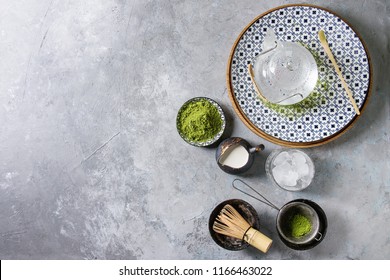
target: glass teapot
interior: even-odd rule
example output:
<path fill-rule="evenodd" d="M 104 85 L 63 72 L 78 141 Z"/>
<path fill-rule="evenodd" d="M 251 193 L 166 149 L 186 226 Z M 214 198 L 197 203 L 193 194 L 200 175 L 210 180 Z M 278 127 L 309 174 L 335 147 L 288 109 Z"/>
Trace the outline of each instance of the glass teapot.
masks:
<path fill-rule="evenodd" d="M 264 39 L 262 46 L 262 52 L 254 58 L 253 63 L 248 65 L 249 69 L 249 73 L 257 93 L 262 100 L 281 105 L 291 105 L 301 101 L 310 95 L 316 85 L 318 77 L 318 71 L 316 62 L 310 51 L 300 44 L 295 42 L 283 41 L 278 40 L 273 30 L 269 29 Z"/>

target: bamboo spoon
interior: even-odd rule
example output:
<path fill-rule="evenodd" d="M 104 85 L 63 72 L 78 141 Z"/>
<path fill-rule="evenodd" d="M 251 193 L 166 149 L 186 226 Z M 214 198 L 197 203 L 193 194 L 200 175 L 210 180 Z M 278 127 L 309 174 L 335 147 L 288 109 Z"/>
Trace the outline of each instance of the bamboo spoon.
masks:
<path fill-rule="evenodd" d="M 341 72 L 329 47 L 325 34 L 323 30 L 320 30 L 318 34 L 318 35 L 320 42 L 329 58 L 330 59 L 343 86 L 355 111 L 357 115 L 360 115 L 360 112 L 352 95 L 352 93 L 349 88 L 343 77 Z"/>
<path fill-rule="evenodd" d="M 247 242 L 254 247 L 258 249 L 264 253 L 266 253 L 272 244 L 272 240 L 259 231 L 251 227 L 251 225 L 239 214 L 235 208 L 228 204 L 224 206 L 224 207 L 219 214 L 213 224 L 213 230 L 218 233 L 239 239 L 243 240 Z"/>

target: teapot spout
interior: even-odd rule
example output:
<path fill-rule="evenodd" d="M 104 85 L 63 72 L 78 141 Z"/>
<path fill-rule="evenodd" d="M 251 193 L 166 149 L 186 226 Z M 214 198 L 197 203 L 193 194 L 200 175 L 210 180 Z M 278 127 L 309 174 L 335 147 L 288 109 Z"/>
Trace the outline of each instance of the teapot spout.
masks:
<path fill-rule="evenodd" d="M 262 54 L 264 54 L 276 48 L 278 44 L 278 41 L 275 33 L 273 29 L 271 28 L 269 28 L 264 38 L 264 40 L 262 46 Z"/>

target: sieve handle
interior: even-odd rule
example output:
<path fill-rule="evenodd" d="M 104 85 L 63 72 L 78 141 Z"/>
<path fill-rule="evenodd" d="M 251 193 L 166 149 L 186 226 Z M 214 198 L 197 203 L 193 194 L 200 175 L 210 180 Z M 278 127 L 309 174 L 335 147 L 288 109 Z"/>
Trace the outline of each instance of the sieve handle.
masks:
<path fill-rule="evenodd" d="M 314 239 L 317 241 L 320 241 L 321 240 L 323 236 L 321 232 L 318 232 Z"/>
<path fill-rule="evenodd" d="M 232 184 L 233 188 L 261 202 L 278 211 L 280 211 L 281 210 L 277 207 L 265 197 L 257 191 L 252 187 L 242 180 L 237 178 L 233 180 Z M 250 190 L 258 195 L 258 197 L 255 196 L 245 191 L 244 190 L 242 187 L 237 187 L 236 184 L 237 180 L 239 182 L 247 188 L 251 189 Z"/>
<path fill-rule="evenodd" d="M 273 241 L 268 237 L 259 231 L 251 227 L 246 232 L 243 238 L 243 240 L 247 242 L 252 246 L 264 253 L 267 253 Z"/>

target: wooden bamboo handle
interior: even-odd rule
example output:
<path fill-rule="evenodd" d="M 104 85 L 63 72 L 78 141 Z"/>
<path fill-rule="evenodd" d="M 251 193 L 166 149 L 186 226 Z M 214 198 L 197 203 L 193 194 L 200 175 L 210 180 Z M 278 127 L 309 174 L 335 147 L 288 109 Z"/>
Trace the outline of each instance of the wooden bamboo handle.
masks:
<path fill-rule="evenodd" d="M 248 66 L 248 70 L 250 78 L 254 86 L 254 88 L 256 92 L 260 99 L 261 99 L 266 102 L 267 102 L 267 100 L 261 92 L 257 85 L 256 81 L 255 80 L 252 66 L 249 62 Z"/>
<path fill-rule="evenodd" d="M 359 116 L 360 114 L 360 112 L 354 99 L 352 93 L 349 88 L 347 84 L 344 79 L 344 78 L 334 57 L 332 52 L 329 47 L 329 46 L 325 40 L 325 37 L 323 38 L 320 37 L 320 41 L 327 55 L 331 61 L 335 69 L 338 76 L 341 81 L 342 85 L 346 91 L 350 101 L 352 104 L 355 111 Z"/>
<path fill-rule="evenodd" d="M 256 248 L 264 253 L 267 253 L 273 241 L 268 237 L 259 231 L 251 227 L 251 228 L 247 230 L 246 234 L 244 236 L 244 241 L 248 242 L 250 245 Z"/>

